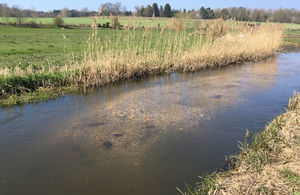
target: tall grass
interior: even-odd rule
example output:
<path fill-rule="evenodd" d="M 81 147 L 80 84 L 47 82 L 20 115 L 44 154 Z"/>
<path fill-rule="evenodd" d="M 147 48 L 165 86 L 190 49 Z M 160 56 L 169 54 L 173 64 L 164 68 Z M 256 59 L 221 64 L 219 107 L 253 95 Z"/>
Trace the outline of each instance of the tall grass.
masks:
<path fill-rule="evenodd" d="M 110 30 L 109 36 L 98 36 L 97 19 L 95 15 L 93 28 L 80 57 L 80 61 L 76 61 L 72 53 L 72 48 L 67 37 L 63 34 L 67 53 L 65 66 L 61 67 L 57 67 L 53 66 L 48 69 L 34 70 L 30 67 L 25 70 L 18 68 L 10 69 L 6 68 L 0 70 L 0 90 L 2 95 L 34 90 L 40 87 L 81 86 L 85 89 L 91 87 L 130 78 L 142 77 L 159 73 L 169 73 L 173 71 L 191 71 L 236 63 L 240 63 L 246 60 L 257 60 L 262 59 L 274 54 L 280 47 L 282 39 L 283 25 L 267 24 L 250 29 L 246 24 L 241 22 L 217 20 L 201 23 L 195 27 L 192 31 L 187 29 L 186 25 L 183 21 L 172 19 L 165 25 L 153 26 L 153 20 L 147 20 L 143 29 L 137 29 L 133 24 L 141 21 L 135 20 L 130 20 L 123 26 L 121 30 L 113 29 Z M 118 20 L 117 16 L 114 20 Z M 244 36 L 237 36 L 240 34 Z"/>

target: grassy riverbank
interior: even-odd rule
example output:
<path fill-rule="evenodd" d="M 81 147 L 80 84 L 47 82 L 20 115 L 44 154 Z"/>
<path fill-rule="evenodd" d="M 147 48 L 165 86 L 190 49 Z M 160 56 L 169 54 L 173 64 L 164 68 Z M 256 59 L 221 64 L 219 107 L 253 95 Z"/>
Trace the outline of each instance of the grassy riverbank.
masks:
<path fill-rule="evenodd" d="M 300 45 L 300 29 L 291 29 L 287 31 L 286 30 L 284 37 L 283 41 L 284 41 L 285 44 L 289 45 L 293 45 L 297 47 L 299 47 Z"/>
<path fill-rule="evenodd" d="M 238 155 L 232 156 L 227 162 L 231 170 L 223 172 L 216 172 L 209 176 L 204 177 L 194 190 L 191 186 L 185 194 L 193 195 L 198 194 L 212 194 L 216 195 L 239 194 L 277 194 L 284 195 L 300 193 L 300 165 L 299 161 L 300 157 L 300 93 L 295 93 L 289 102 L 287 111 L 274 119 L 264 130 L 257 134 L 252 135 L 250 140 L 245 140 L 245 142 L 240 144 L 241 151 Z"/>
<path fill-rule="evenodd" d="M 131 79 L 175 71 L 191 71 L 242 62 L 248 60 L 258 60 L 266 58 L 278 51 L 282 41 L 283 25 L 265 24 L 251 30 L 244 22 L 226 21 L 213 21 L 200 23 L 195 29 L 188 29 L 183 21 L 173 19 L 165 27 L 155 26 L 148 20 L 144 29 L 137 31 L 130 21 L 120 30 L 113 29 L 105 30 L 95 28 L 87 38 L 82 38 L 84 31 L 77 30 L 75 46 L 77 41 L 81 43 L 79 47 L 74 47 L 72 29 L 62 29 L 61 41 L 56 41 L 57 45 L 63 45 L 64 49 L 56 48 L 56 44 L 52 45 L 51 41 L 37 37 L 37 47 L 45 44 L 61 57 L 59 61 L 51 61 L 43 57 L 36 63 L 23 63 L 5 64 L 5 59 L 0 68 L 0 85 L 1 105 L 10 105 L 25 102 L 34 102 L 39 98 L 28 98 L 24 102 L 22 97 L 30 93 L 50 90 L 81 89 L 85 91 L 94 87 L 126 79 Z M 17 50 L 23 45 L 18 43 L 18 37 L 13 37 L 13 44 L 16 44 L 15 49 L 11 49 L 10 54 L 4 54 L 8 58 L 15 59 L 19 54 Z M 32 53 L 32 59 L 36 57 L 39 51 Z M 27 50 L 30 52 L 36 49 L 31 47 Z M 30 41 L 35 43 L 35 38 Z M 11 42 L 6 44 L 11 46 Z M 25 56 L 29 56 L 25 51 Z"/>

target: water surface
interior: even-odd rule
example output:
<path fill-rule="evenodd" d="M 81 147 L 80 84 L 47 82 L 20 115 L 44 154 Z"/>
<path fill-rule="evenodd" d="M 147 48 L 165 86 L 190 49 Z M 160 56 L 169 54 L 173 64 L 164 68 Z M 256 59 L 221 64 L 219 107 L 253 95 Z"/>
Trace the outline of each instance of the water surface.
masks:
<path fill-rule="evenodd" d="M 238 151 L 237 142 L 243 140 L 247 128 L 251 131 L 259 131 L 275 116 L 285 111 L 288 101 L 294 90 L 300 90 L 300 54 L 291 48 L 284 53 L 257 63 L 249 63 L 185 74 L 173 74 L 99 88 L 88 94 L 68 96 L 56 100 L 9 108 L 1 108 L 0 116 L 0 194 L 50 194 L 150 194 L 179 194 L 175 187 L 185 190 L 185 183 L 193 184 L 200 179 L 196 176 L 207 172 L 211 173 L 223 163 L 224 156 Z"/>

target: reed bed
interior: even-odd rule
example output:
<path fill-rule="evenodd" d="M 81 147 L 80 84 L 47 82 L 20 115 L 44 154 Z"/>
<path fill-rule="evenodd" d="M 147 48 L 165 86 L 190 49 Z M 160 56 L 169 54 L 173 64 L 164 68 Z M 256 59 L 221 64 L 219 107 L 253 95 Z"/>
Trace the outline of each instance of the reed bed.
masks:
<path fill-rule="evenodd" d="M 185 24 L 182 20 L 171 19 L 168 24 L 153 26 L 153 20 L 147 20 L 143 29 L 135 29 L 134 23 L 141 22 L 137 20 L 130 20 L 119 29 L 111 29 L 109 35 L 104 37 L 98 36 L 97 21 L 97 17 L 95 16 L 93 28 L 80 57 L 76 56 L 72 53 L 72 47 L 67 37 L 63 34 L 66 51 L 66 61 L 64 67 L 51 66 L 39 70 L 35 70 L 30 67 L 24 70 L 18 67 L 11 69 L 5 68 L 0 70 L 0 95 L 3 97 L 24 92 L 30 92 L 40 88 L 66 87 L 77 86 L 85 90 L 93 87 L 103 85 L 125 79 L 130 79 L 163 73 L 167 74 L 176 71 L 195 71 L 201 69 L 223 66 L 234 63 L 240 63 L 246 60 L 259 60 L 275 54 L 280 48 L 282 41 L 283 29 L 283 25 L 273 24 L 266 24 L 256 27 L 249 27 L 242 22 L 217 20 L 201 23 L 195 26 L 193 30 L 187 29 Z M 118 17 L 114 17 L 113 20 L 118 23 Z"/>

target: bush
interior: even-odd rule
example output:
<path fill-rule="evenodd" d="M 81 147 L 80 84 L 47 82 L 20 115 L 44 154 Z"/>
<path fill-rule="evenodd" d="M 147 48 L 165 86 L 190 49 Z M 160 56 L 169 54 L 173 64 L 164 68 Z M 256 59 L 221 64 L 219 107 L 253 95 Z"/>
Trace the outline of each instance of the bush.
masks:
<path fill-rule="evenodd" d="M 38 27 L 37 23 L 33 21 L 32 21 L 29 23 L 30 27 Z"/>
<path fill-rule="evenodd" d="M 57 16 L 57 17 L 53 19 L 53 25 L 56 26 L 60 27 L 63 26 L 64 22 L 62 18 L 59 16 Z"/>
<path fill-rule="evenodd" d="M 112 21 L 112 27 L 120 28 L 118 27 L 120 27 L 119 18 L 120 17 L 116 16 L 111 19 Z"/>

